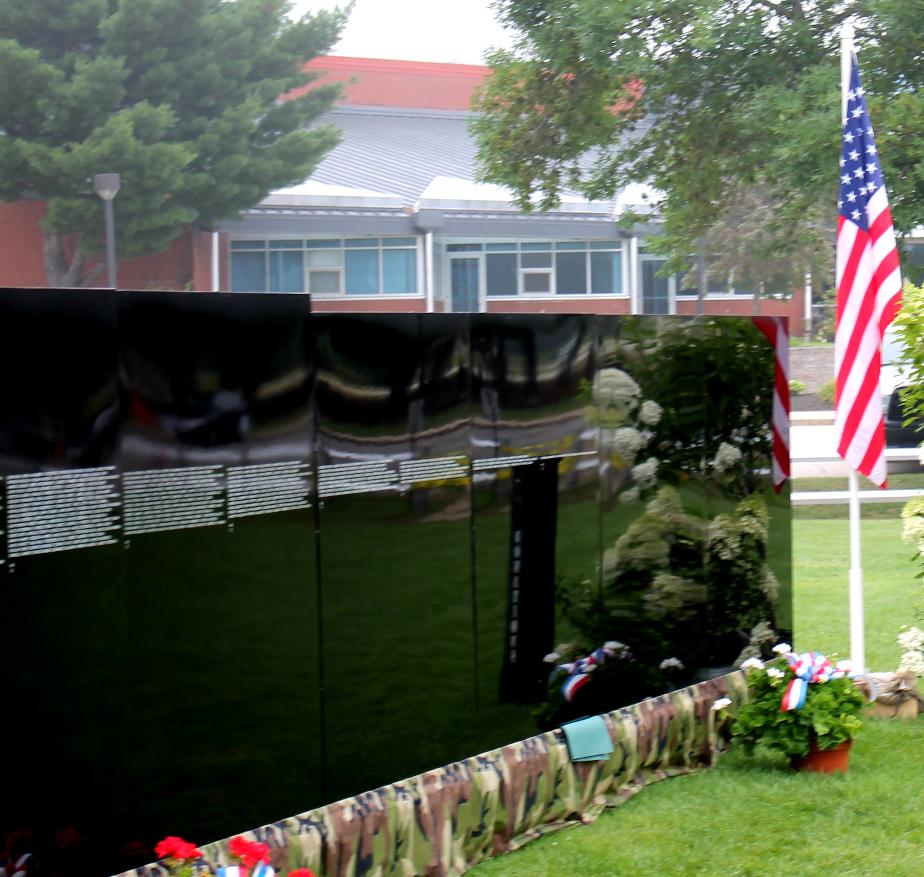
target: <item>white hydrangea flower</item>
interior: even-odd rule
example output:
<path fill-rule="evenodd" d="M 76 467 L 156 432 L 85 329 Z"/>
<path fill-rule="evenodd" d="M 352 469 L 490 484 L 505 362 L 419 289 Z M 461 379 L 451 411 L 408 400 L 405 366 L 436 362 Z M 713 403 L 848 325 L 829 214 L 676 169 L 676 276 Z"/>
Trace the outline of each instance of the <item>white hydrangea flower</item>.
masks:
<path fill-rule="evenodd" d="M 898 634 L 897 638 L 898 644 L 905 650 L 924 650 L 924 631 L 914 626 Z"/>
<path fill-rule="evenodd" d="M 661 670 L 678 669 L 680 670 L 684 669 L 684 664 L 677 657 L 670 657 L 661 661 L 659 667 Z"/>
<path fill-rule="evenodd" d="M 659 462 L 655 457 L 650 457 L 644 462 L 636 465 L 632 467 L 632 474 L 635 481 L 641 489 L 646 489 L 654 485 L 657 480 L 657 473 Z"/>
<path fill-rule="evenodd" d="M 632 427 L 622 427 L 611 431 L 607 431 L 606 442 L 610 450 L 617 454 L 627 463 L 633 461 L 635 456 L 645 443 L 643 435 L 636 429 Z"/>
<path fill-rule="evenodd" d="M 638 417 L 641 422 L 649 426 L 653 426 L 657 425 L 661 418 L 663 411 L 659 404 L 651 400 L 647 400 L 642 403 L 639 412 Z"/>
<path fill-rule="evenodd" d="M 604 643 L 604 649 L 610 651 L 617 651 L 622 650 L 626 648 L 625 644 L 619 641 L 608 641 Z"/>
<path fill-rule="evenodd" d="M 561 656 L 558 652 L 553 651 L 545 656 L 543 659 L 543 662 L 553 664 L 560 660 Z"/>
<path fill-rule="evenodd" d="M 640 388 L 633 378 L 624 371 L 614 368 L 601 369 L 595 378 L 593 389 L 593 398 L 599 404 L 603 405 L 632 406 L 640 394 Z"/>
<path fill-rule="evenodd" d="M 741 451 L 735 446 L 725 442 L 722 442 L 719 447 L 714 458 L 709 463 L 717 472 L 722 473 L 727 471 L 739 463 L 742 457 Z"/>
<path fill-rule="evenodd" d="M 780 643 L 773 647 L 772 651 L 780 655 L 784 655 L 788 654 L 792 652 L 792 647 L 787 643 Z"/>
<path fill-rule="evenodd" d="M 750 657 L 741 663 L 741 669 L 747 670 L 752 669 L 763 669 L 765 665 L 761 660 L 755 657 Z"/>
<path fill-rule="evenodd" d="M 767 670 L 767 675 L 772 678 L 779 679 L 785 676 L 784 672 L 775 667 L 768 667 Z"/>
<path fill-rule="evenodd" d="M 902 655 L 898 667 L 899 672 L 909 672 L 914 674 L 919 677 L 924 676 L 924 651 L 916 650 L 909 650 Z"/>
<path fill-rule="evenodd" d="M 640 492 L 637 486 L 634 486 L 625 490 L 621 493 L 619 498 L 621 503 L 629 503 L 638 500 L 640 496 Z"/>
<path fill-rule="evenodd" d="M 717 711 L 726 708 L 732 704 L 732 700 L 727 697 L 723 697 L 716 700 L 713 704 L 711 708 L 712 710 Z"/>

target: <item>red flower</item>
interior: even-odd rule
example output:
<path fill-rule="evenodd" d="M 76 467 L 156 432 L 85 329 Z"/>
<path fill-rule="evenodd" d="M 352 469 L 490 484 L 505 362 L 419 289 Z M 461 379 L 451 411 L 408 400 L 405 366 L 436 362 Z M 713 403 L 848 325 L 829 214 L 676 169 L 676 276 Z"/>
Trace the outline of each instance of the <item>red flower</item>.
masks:
<path fill-rule="evenodd" d="M 269 845 L 247 840 L 241 836 L 237 836 L 229 841 L 228 848 L 232 856 L 238 859 L 249 869 L 259 862 L 270 863 Z"/>
<path fill-rule="evenodd" d="M 310 869 L 306 868 L 300 868 L 289 871 L 288 877 L 315 877 L 314 873 Z"/>
<path fill-rule="evenodd" d="M 155 853 L 158 858 L 172 858 L 179 861 L 188 861 L 201 857 L 202 853 L 198 850 L 194 844 L 187 842 L 181 838 L 176 836 L 168 836 L 158 843 L 155 847 Z"/>

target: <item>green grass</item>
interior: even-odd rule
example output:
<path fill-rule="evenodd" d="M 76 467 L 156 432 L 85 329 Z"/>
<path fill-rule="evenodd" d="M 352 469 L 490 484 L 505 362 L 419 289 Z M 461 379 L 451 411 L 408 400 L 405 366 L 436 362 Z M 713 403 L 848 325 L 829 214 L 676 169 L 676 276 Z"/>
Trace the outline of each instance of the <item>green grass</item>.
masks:
<path fill-rule="evenodd" d="M 918 876 L 924 867 L 920 842 L 924 834 L 924 809 L 920 802 L 920 762 L 924 739 L 924 716 L 916 721 L 868 721 L 852 752 L 850 770 L 844 777 L 797 773 L 772 752 L 748 758 L 738 749 L 726 754 L 714 770 L 655 784 L 617 810 L 605 812 L 594 824 L 550 835 L 511 855 L 485 862 L 473 871 L 477 877 L 683 877 L 697 874 L 712 877 L 760 877 L 771 874 L 823 877 L 887 873 L 892 877 Z M 848 523 L 842 520 L 797 519 L 793 521 L 794 612 L 797 647 L 848 656 L 850 650 L 848 610 Z M 898 515 L 888 519 L 864 519 L 862 545 L 865 587 L 867 665 L 874 670 L 894 669 L 900 653 L 894 639 L 900 625 L 920 618 L 924 596 L 910 549 L 901 542 Z M 828 484 L 810 488 L 800 482 L 799 489 L 825 489 Z"/>
<path fill-rule="evenodd" d="M 924 835 L 924 810 L 920 801 L 920 755 L 924 742 L 924 721 L 909 722 L 871 722 L 855 742 L 848 774 L 835 776 L 792 772 L 785 761 L 769 757 L 748 759 L 738 750 L 725 755 L 715 770 L 655 784 L 617 810 L 606 812 L 593 824 L 547 836 L 513 854 L 488 861 L 470 872 L 478 877 L 681 877 L 692 874 L 713 877 L 764 877 L 770 875 L 825 877 L 886 873 L 893 877 L 916 877 L 922 870 L 921 839 Z"/>
<path fill-rule="evenodd" d="M 794 592 L 795 645 L 800 648 L 849 656 L 849 601 L 848 576 L 850 563 L 848 522 L 835 520 L 797 520 L 793 522 Z M 913 622 L 924 607 L 924 590 L 915 575 L 919 568 L 911 558 L 912 548 L 901 541 L 901 523 L 897 516 L 890 520 L 864 520 L 862 525 L 861 554 L 864 576 L 867 666 L 873 670 L 886 671 L 895 669 L 900 653 L 895 639 L 899 626 Z"/>
<path fill-rule="evenodd" d="M 835 505 L 816 505 L 794 506 L 792 512 L 794 519 L 821 519 L 846 520 L 849 514 L 848 505 L 844 503 Z M 848 489 L 848 478 L 844 477 L 804 477 L 794 479 L 793 491 L 840 491 Z M 863 503 L 861 510 L 862 520 L 895 520 L 899 516 L 903 503 L 876 503 Z M 890 489 L 924 488 L 924 471 L 916 472 L 890 473 L 888 477 L 888 485 Z M 873 489 L 871 484 L 861 478 L 860 490 Z"/>

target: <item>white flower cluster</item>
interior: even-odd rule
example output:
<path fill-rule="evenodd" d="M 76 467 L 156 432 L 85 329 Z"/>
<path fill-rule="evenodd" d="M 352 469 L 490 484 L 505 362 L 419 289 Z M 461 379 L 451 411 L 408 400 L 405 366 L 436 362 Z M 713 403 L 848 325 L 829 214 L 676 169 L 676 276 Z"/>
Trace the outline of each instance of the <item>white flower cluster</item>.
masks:
<path fill-rule="evenodd" d="M 663 670 L 677 669 L 680 670 L 684 669 L 684 664 L 677 657 L 670 657 L 661 661 L 659 668 Z"/>
<path fill-rule="evenodd" d="M 603 438 L 603 442 L 607 448 L 626 461 L 631 461 L 646 442 L 645 438 L 640 431 L 632 427 L 623 427 L 613 430 L 605 430 Z"/>
<path fill-rule="evenodd" d="M 924 497 L 915 497 L 906 503 L 901 513 L 903 524 L 902 537 L 904 541 L 916 545 L 920 554 L 924 557 Z"/>
<path fill-rule="evenodd" d="M 646 400 L 641 405 L 638 416 L 640 421 L 647 426 L 653 426 L 657 425 L 661 418 L 662 414 L 662 409 L 659 404 L 651 400 Z"/>
<path fill-rule="evenodd" d="M 602 406 L 633 407 L 640 393 L 639 386 L 632 377 L 622 370 L 614 368 L 607 368 L 599 371 L 595 378 L 593 388 L 593 399 Z"/>
<path fill-rule="evenodd" d="M 725 442 L 722 442 L 719 447 L 714 458 L 710 461 L 710 465 L 719 473 L 724 473 L 731 469 L 741 461 L 742 455 L 740 450 L 735 446 Z"/>
<path fill-rule="evenodd" d="M 792 652 L 792 647 L 787 643 L 779 643 L 773 647 L 772 651 L 779 655 L 784 655 L 788 654 Z"/>
<path fill-rule="evenodd" d="M 752 669 L 759 670 L 764 668 L 764 663 L 759 659 L 755 657 L 750 657 L 741 663 L 740 669 L 747 670 Z"/>
<path fill-rule="evenodd" d="M 632 467 L 632 475 L 635 482 L 640 489 L 646 489 L 655 485 L 657 481 L 657 473 L 659 462 L 655 457 L 650 457 L 644 462 L 636 465 Z"/>
<path fill-rule="evenodd" d="M 637 501 L 640 496 L 640 491 L 637 486 L 633 486 L 624 490 L 623 490 L 619 497 L 620 502 L 626 504 Z"/>
<path fill-rule="evenodd" d="M 713 704 L 711 708 L 714 711 L 718 711 L 724 709 L 732 704 L 732 700 L 727 697 L 723 697 L 716 700 Z"/>
<path fill-rule="evenodd" d="M 903 651 L 898 668 L 899 672 L 910 672 L 918 676 L 924 676 L 924 632 L 915 626 L 905 630 L 897 636 L 897 641 Z"/>

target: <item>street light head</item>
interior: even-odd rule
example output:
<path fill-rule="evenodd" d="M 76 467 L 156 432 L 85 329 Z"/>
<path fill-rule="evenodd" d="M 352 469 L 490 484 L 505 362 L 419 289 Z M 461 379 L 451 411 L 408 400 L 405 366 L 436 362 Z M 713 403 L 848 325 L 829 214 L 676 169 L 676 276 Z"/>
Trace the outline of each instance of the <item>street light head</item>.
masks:
<path fill-rule="evenodd" d="M 94 191 L 103 201 L 110 201 L 114 199 L 120 188 L 120 175 L 117 173 L 105 173 L 94 175 Z"/>

